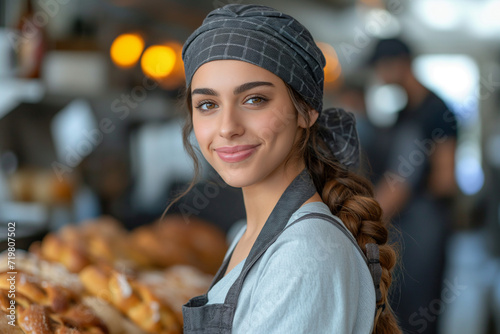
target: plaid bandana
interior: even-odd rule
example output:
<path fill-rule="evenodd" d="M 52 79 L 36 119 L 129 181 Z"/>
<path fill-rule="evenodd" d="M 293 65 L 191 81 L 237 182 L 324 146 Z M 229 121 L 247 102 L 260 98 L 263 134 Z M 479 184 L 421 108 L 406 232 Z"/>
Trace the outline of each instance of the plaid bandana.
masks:
<path fill-rule="evenodd" d="M 351 114 L 339 109 L 322 109 L 325 58 L 308 30 L 292 17 L 265 6 L 230 4 L 210 12 L 201 25 L 185 42 L 182 53 L 186 77 L 186 84 L 189 88 L 193 75 L 200 66 L 210 61 L 228 59 L 245 61 L 263 68 L 275 74 L 300 94 L 307 104 L 319 112 L 321 125 L 327 131 L 321 131 L 334 156 L 347 167 L 357 167 L 359 160 L 359 148 L 354 118 Z"/>
<path fill-rule="evenodd" d="M 320 127 L 320 134 L 329 147 L 334 156 L 343 164 L 347 167 L 356 170 L 359 166 L 360 157 L 358 136 L 356 128 L 356 121 L 355 116 L 351 113 L 339 108 L 330 108 L 322 111 L 318 120 Z"/>

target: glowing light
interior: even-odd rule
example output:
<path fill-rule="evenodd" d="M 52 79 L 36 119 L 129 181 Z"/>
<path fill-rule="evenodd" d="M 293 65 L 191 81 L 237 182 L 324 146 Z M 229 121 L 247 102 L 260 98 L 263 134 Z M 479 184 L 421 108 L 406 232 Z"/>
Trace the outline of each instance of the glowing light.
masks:
<path fill-rule="evenodd" d="M 476 138 L 471 137 L 460 142 L 457 148 L 456 155 L 456 160 L 455 171 L 457 184 L 462 192 L 467 195 L 472 195 L 480 191 L 484 184 L 484 172 L 481 165 L 482 155 L 481 145 Z"/>
<path fill-rule="evenodd" d="M 143 55 L 141 59 L 141 66 L 144 73 L 148 76 L 154 79 L 161 79 L 165 78 L 173 71 L 176 61 L 177 56 L 175 51 L 172 47 L 163 45 L 154 45 L 147 48 Z"/>
<path fill-rule="evenodd" d="M 184 67 L 182 59 L 182 44 L 176 41 L 171 41 L 163 45 L 173 49 L 176 55 L 174 66 L 170 74 L 165 78 L 159 81 L 162 88 L 169 90 L 175 89 L 179 87 L 183 86 L 185 78 Z"/>
<path fill-rule="evenodd" d="M 481 164 L 478 160 L 473 157 L 464 157 L 463 159 L 459 159 L 456 166 L 456 176 L 457 182 L 460 188 L 464 194 L 468 195 L 472 195 L 477 193 L 483 187 L 484 183 L 484 173 Z"/>
<path fill-rule="evenodd" d="M 334 48 L 331 45 L 321 42 L 316 43 L 323 53 L 325 57 L 326 61 L 326 65 L 324 69 L 325 80 L 325 84 L 333 83 L 337 81 L 341 74 L 341 66 L 339 62 L 337 54 Z"/>
<path fill-rule="evenodd" d="M 131 67 L 136 64 L 140 57 L 144 48 L 144 40 L 140 35 L 136 34 L 122 34 L 115 39 L 112 44 L 110 50 L 110 55 L 112 60 L 117 66 L 125 68 Z"/>
<path fill-rule="evenodd" d="M 370 9 L 364 14 L 365 28 L 366 32 L 378 38 L 389 38 L 401 34 L 401 27 L 397 19 L 388 11 L 384 9 Z"/>
<path fill-rule="evenodd" d="M 490 0 L 488 1 L 482 1 L 479 6 L 475 2 L 471 9 L 472 15 L 473 13 L 473 18 L 467 21 L 469 25 L 475 33 L 482 37 L 494 37 L 498 36 L 500 29 L 500 3 L 496 0 Z"/>
<path fill-rule="evenodd" d="M 375 85 L 369 88 L 366 95 L 367 110 L 367 114 L 371 121 L 375 124 L 383 127 L 392 125 L 396 122 L 399 111 L 404 108 L 407 102 L 407 94 L 399 85 Z"/>
<path fill-rule="evenodd" d="M 461 11 L 461 6 L 450 0 L 423 0 L 412 2 L 414 12 L 419 16 L 422 21 L 432 28 L 443 30 L 451 30 L 457 28 L 463 20 L 465 13 Z"/>
<path fill-rule="evenodd" d="M 414 70 L 417 77 L 423 84 L 433 90 L 447 102 L 459 120 L 468 126 L 477 121 L 479 114 L 478 108 L 481 97 L 479 93 L 480 74 L 478 65 L 474 59 L 467 55 L 444 55 L 426 55 L 417 57 L 414 62 Z"/>
<path fill-rule="evenodd" d="M 414 69 L 417 76 L 423 83 L 436 91 L 441 95 L 453 100 L 463 101 L 465 97 L 472 96 L 477 88 L 477 82 L 479 82 L 479 69 L 474 59 L 466 55 L 450 54 L 445 54 L 441 55 L 425 55 L 417 57 L 413 64 Z"/>

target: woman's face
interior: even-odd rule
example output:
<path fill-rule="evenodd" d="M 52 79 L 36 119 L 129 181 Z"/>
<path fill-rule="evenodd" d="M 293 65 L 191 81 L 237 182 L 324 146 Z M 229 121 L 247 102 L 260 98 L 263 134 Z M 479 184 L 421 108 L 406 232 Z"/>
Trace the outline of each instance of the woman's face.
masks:
<path fill-rule="evenodd" d="M 199 68 L 194 75 L 191 84 L 193 129 L 203 155 L 210 164 L 228 184 L 234 187 L 246 187 L 265 180 L 269 176 L 284 172 L 284 163 L 305 124 L 303 117 L 298 117 L 284 82 L 274 74 L 258 66 L 238 60 L 218 60 L 206 63 Z M 289 165 L 299 169 L 298 159 L 289 161 Z"/>

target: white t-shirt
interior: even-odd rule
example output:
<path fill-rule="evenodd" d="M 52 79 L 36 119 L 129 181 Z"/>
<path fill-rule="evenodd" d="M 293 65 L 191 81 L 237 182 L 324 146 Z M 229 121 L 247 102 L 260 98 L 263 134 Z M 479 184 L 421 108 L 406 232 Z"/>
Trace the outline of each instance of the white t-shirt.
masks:
<path fill-rule="evenodd" d="M 375 290 L 371 275 L 364 259 L 346 235 L 331 223 L 322 219 L 313 218 L 301 221 L 286 229 L 255 264 L 246 277 L 239 297 L 233 324 L 233 333 L 256 334 L 292 334 L 307 333 L 368 334 L 372 332 L 375 310 Z M 208 293 L 208 304 L 216 304 L 223 303 L 229 289 L 240 274 L 245 261 L 243 260 L 219 281 Z M 327 214 L 333 217 L 327 205 L 321 202 L 312 202 L 304 205 L 293 214 L 288 222 L 287 226 L 300 217 L 308 213 L 314 212 Z M 230 254 L 246 229 L 245 225 L 237 234 L 229 248 L 226 257 Z"/>

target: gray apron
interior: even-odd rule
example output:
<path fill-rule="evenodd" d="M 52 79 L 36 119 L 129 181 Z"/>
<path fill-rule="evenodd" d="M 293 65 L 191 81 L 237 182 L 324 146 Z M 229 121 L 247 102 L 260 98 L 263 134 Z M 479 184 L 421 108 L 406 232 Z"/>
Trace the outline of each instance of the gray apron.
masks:
<path fill-rule="evenodd" d="M 316 188 L 306 168 L 291 182 L 272 211 L 256 240 L 245 262 L 240 275 L 228 291 L 224 304 L 207 304 L 208 300 L 207 294 L 195 297 L 183 306 L 184 334 L 231 334 L 232 326 L 239 295 L 245 278 L 255 263 L 274 242 L 285 229 L 302 220 L 317 217 L 330 221 L 348 236 L 365 258 L 363 253 L 350 233 L 337 221 L 330 216 L 318 213 L 306 214 L 286 227 L 291 215 L 301 207 L 303 203 L 315 194 Z M 227 269 L 232 253 L 225 260 L 213 280 L 209 290 L 223 277 Z"/>

